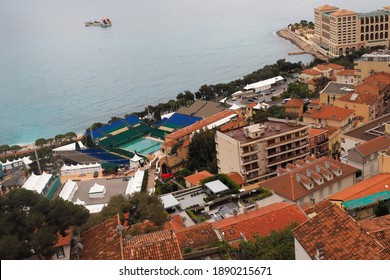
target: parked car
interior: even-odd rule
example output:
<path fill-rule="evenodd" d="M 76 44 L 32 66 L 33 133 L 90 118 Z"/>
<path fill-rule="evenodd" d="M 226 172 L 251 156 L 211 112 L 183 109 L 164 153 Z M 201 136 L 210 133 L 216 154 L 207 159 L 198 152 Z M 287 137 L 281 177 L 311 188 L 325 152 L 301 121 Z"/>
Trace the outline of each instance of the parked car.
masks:
<path fill-rule="evenodd" d="M 93 175 L 94 178 L 97 178 L 99 174 L 98 170 L 97 172 L 96 170 Z"/>

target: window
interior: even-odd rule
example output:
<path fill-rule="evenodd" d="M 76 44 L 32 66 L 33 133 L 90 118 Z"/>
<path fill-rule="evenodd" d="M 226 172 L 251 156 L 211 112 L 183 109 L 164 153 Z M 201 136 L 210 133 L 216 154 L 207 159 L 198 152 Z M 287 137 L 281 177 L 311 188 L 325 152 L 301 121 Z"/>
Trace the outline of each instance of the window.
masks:
<path fill-rule="evenodd" d="M 322 189 L 321 188 L 319 192 L 321 200 L 323 197 L 324 199 L 324 190 Z"/>
<path fill-rule="evenodd" d="M 341 190 L 342 188 L 342 182 L 340 180 L 337 182 L 338 186 L 338 190 Z"/>
<path fill-rule="evenodd" d="M 65 258 L 65 255 L 63 246 L 58 247 L 56 248 L 56 252 L 57 258 Z"/>
<path fill-rule="evenodd" d="M 332 183 L 329 187 L 329 195 L 333 194 L 333 186 Z"/>

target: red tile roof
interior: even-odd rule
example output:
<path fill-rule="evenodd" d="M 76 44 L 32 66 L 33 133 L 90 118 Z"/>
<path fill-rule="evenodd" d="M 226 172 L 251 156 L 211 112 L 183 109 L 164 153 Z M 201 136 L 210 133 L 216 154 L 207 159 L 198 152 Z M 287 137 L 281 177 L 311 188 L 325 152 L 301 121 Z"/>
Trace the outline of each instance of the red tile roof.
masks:
<path fill-rule="evenodd" d="M 329 67 L 321 64 L 320 65 L 316 65 L 316 66 L 312 68 L 315 68 L 322 72 L 323 71 L 331 70 Z"/>
<path fill-rule="evenodd" d="M 180 248 L 183 250 L 188 247 L 191 248 L 196 248 L 208 245 L 219 240 L 216 234 L 213 229 L 213 223 L 201 223 L 203 224 L 198 224 L 190 227 L 175 231 L 175 233 L 179 242 Z"/>
<path fill-rule="evenodd" d="M 232 115 L 236 113 L 235 112 L 230 110 L 227 110 L 220 112 L 200 121 L 198 121 L 195 123 L 187 127 L 183 128 L 168 135 L 166 137 L 167 140 L 177 140 L 183 137 L 203 128 L 217 121 Z"/>
<path fill-rule="evenodd" d="M 303 113 L 303 117 L 313 118 L 320 119 L 334 119 L 340 121 L 341 121 L 348 118 L 353 115 L 355 111 L 353 110 L 343 108 L 335 106 L 327 105 L 322 105 L 322 106 L 312 109 L 304 114 Z"/>
<path fill-rule="evenodd" d="M 317 214 L 318 214 L 328 208 L 333 205 L 330 200 L 327 199 L 317 203 L 304 203 L 300 205 L 302 210 L 304 211 L 306 215 Z"/>
<path fill-rule="evenodd" d="M 356 151 L 358 151 L 361 155 L 365 157 L 380 151 L 386 148 L 390 147 L 390 137 L 387 135 L 383 135 L 371 140 L 363 143 L 355 147 Z"/>
<path fill-rule="evenodd" d="M 232 173 L 228 173 L 227 176 L 234 182 L 239 185 L 241 185 L 245 183 L 245 182 L 240 174 L 236 172 L 230 172 Z"/>
<path fill-rule="evenodd" d="M 355 168 L 339 162 L 333 159 L 325 157 L 311 161 L 309 165 L 293 170 L 286 174 L 272 178 L 268 180 L 260 182 L 259 186 L 272 190 L 277 194 L 290 200 L 295 201 L 329 185 L 334 183 L 346 177 L 351 176 L 359 170 Z M 303 181 L 299 182 L 298 179 L 298 175 L 305 177 L 304 182 L 307 178 L 307 170 L 315 171 L 324 177 L 322 185 L 318 185 L 314 180 L 310 180 L 312 184 L 313 188 L 309 190 L 304 186 Z M 338 168 L 342 169 L 340 177 L 334 175 L 332 179 L 328 181 L 325 177 L 329 174 L 335 172 L 334 168 Z"/>
<path fill-rule="evenodd" d="M 299 108 L 303 106 L 303 101 L 299 99 L 293 99 L 289 100 L 285 105 L 284 104 L 285 108 Z"/>
<path fill-rule="evenodd" d="M 343 202 L 368 196 L 382 191 L 389 190 L 390 187 L 390 173 L 383 173 L 376 175 L 349 187 L 327 198 L 332 201 L 343 201 Z M 389 188 L 385 188 L 388 184 Z"/>
<path fill-rule="evenodd" d="M 205 170 L 185 177 L 184 179 L 189 182 L 193 185 L 196 186 L 200 185 L 200 181 L 202 180 L 213 176 L 214 175 Z"/>
<path fill-rule="evenodd" d="M 309 131 L 309 139 L 323 134 L 326 134 L 327 130 L 323 129 L 310 128 Z"/>
<path fill-rule="evenodd" d="M 336 73 L 337 76 L 354 76 L 355 74 L 355 70 L 347 69 L 345 70 L 343 70 Z"/>
<path fill-rule="evenodd" d="M 317 249 L 323 249 L 324 259 L 329 260 L 374 260 L 381 259 L 384 247 L 379 244 L 360 227 L 349 215 L 336 205 L 332 205 L 309 220 L 292 230 L 293 233 L 298 242 L 312 259 L 316 259 Z"/>
<path fill-rule="evenodd" d="M 390 214 L 385 216 L 364 220 L 358 222 L 361 227 L 371 236 L 379 242 L 385 249 L 383 253 L 383 255 L 381 259 L 390 259 Z"/>
<path fill-rule="evenodd" d="M 332 63 L 328 64 L 326 66 L 335 70 L 340 70 L 345 69 L 345 67 L 341 65 Z"/>
<path fill-rule="evenodd" d="M 168 230 L 173 229 L 174 231 L 185 228 L 185 226 L 181 217 L 179 214 L 172 214 L 171 216 L 170 214 L 170 219 L 165 223 L 164 228 L 166 230 Z"/>
<path fill-rule="evenodd" d="M 324 5 L 316 8 L 314 9 L 320 11 L 324 11 L 335 10 L 339 8 L 337 7 L 328 5 L 327 3 L 326 5 Z"/>
<path fill-rule="evenodd" d="M 85 232 L 81 236 L 81 241 L 84 246 L 82 254 L 80 259 L 89 260 L 121 260 L 121 248 L 119 234 L 116 228 L 119 223 L 119 215 L 116 215 L 109 219 L 108 219 L 94 227 Z"/>
<path fill-rule="evenodd" d="M 339 100 L 339 101 L 355 103 L 361 104 L 372 105 L 378 102 L 378 95 L 371 93 L 363 93 L 365 94 L 359 93 L 350 93 L 348 94 L 343 96 L 337 99 L 336 102 Z"/>
<path fill-rule="evenodd" d="M 54 248 L 62 246 L 70 245 L 72 240 L 71 233 L 71 231 L 73 230 L 70 229 L 66 230 L 66 236 L 64 237 L 59 233 L 57 233 L 57 241 L 55 245 L 53 246 Z"/>
<path fill-rule="evenodd" d="M 151 233 L 135 236 L 130 237 L 130 239 L 123 239 L 123 259 L 128 260 L 181 260 L 183 259 L 177 238 L 176 237 L 175 233 L 165 230 Z"/>
<path fill-rule="evenodd" d="M 312 69 L 306 69 L 301 72 L 303 74 L 309 75 L 311 76 L 315 76 L 322 75 L 322 72 L 315 70 L 311 68 Z"/>
<path fill-rule="evenodd" d="M 293 223 L 299 224 L 305 222 L 307 218 L 297 205 L 283 202 L 280 202 L 263 207 L 257 210 L 252 211 L 245 214 L 241 214 L 236 217 L 230 217 L 213 223 L 213 227 L 219 231 L 223 235 L 225 240 L 230 241 L 238 240 L 243 236 L 250 240 L 256 235 L 263 236 L 267 236 L 273 231 L 278 231 L 282 230 Z"/>

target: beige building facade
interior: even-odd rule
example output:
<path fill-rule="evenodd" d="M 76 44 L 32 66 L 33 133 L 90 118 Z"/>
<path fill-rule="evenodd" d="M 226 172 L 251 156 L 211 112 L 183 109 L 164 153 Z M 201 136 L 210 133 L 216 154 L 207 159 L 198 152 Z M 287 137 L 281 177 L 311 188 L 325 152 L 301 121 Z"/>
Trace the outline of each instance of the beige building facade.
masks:
<path fill-rule="evenodd" d="M 390 74 L 390 51 L 381 51 L 379 52 L 375 52 L 368 54 L 364 54 L 360 59 L 355 61 L 355 68 L 358 82 L 361 82 L 373 74 L 382 72 Z"/>
<path fill-rule="evenodd" d="M 278 168 L 284 168 L 287 164 L 292 163 L 309 155 L 308 129 L 307 125 L 294 121 L 283 120 L 270 118 L 265 122 L 260 124 L 256 124 L 222 133 L 217 131 L 216 138 L 217 160 L 219 173 L 238 172 L 243 176 L 247 184 L 252 184 L 275 176 Z"/>
<path fill-rule="evenodd" d="M 315 27 L 315 31 L 314 36 L 316 44 L 330 55 L 335 56 L 347 55 L 357 50 L 369 47 L 380 47 L 389 48 L 389 33 L 390 11 L 390 7 L 384 7 L 383 9 L 368 13 L 359 13 L 338 8 L 334 6 L 325 5 L 314 9 Z"/>

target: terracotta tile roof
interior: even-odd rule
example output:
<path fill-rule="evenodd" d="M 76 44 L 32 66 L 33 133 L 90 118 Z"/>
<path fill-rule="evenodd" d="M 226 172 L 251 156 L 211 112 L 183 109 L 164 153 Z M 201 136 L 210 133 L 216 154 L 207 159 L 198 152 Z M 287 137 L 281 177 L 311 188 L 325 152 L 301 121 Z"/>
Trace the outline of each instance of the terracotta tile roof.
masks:
<path fill-rule="evenodd" d="M 335 70 L 340 70 L 345 69 L 345 67 L 341 65 L 332 63 L 328 64 L 326 66 Z"/>
<path fill-rule="evenodd" d="M 337 127 L 327 126 L 325 126 L 324 129 L 327 130 L 327 136 L 329 137 L 333 135 L 335 133 L 337 133 L 338 136 L 338 131 L 341 129 Z"/>
<path fill-rule="evenodd" d="M 339 8 L 337 7 L 328 5 L 327 3 L 326 5 L 324 5 L 316 8 L 314 9 L 320 11 L 324 11 L 335 10 Z"/>
<path fill-rule="evenodd" d="M 386 85 L 390 84 L 390 74 L 388 73 L 382 72 L 378 72 L 380 73 L 377 73 L 368 77 L 364 80 L 364 83 L 374 84 L 381 85 Z"/>
<path fill-rule="evenodd" d="M 341 76 L 354 76 L 355 74 L 355 70 L 347 69 L 345 70 L 343 70 L 336 73 L 336 75 Z"/>
<path fill-rule="evenodd" d="M 172 229 L 175 231 L 185 228 L 185 226 L 181 217 L 179 214 L 172 214 L 171 216 L 170 214 L 170 219 L 165 223 L 164 228 L 165 230 L 169 230 Z"/>
<path fill-rule="evenodd" d="M 295 201 L 329 185 L 334 183 L 346 177 L 351 176 L 359 170 L 356 168 L 342 163 L 330 158 L 322 157 L 322 158 L 314 160 L 307 165 L 280 176 L 275 177 L 265 181 L 260 182 L 259 186 L 272 190 L 277 194 L 290 200 Z M 309 190 L 302 183 L 298 181 L 297 174 L 303 175 L 307 178 L 308 169 L 316 172 L 325 177 L 334 172 L 335 171 L 330 171 L 336 167 L 342 170 L 341 174 L 339 177 L 335 175 L 331 180 L 324 179 L 323 183 L 319 185 L 313 181 L 313 188 Z"/>
<path fill-rule="evenodd" d="M 187 139 L 183 142 L 182 147 L 188 147 L 190 145 L 191 141 L 190 139 Z"/>
<path fill-rule="evenodd" d="M 187 127 L 183 128 L 168 135 L 167 135 L 166 139 L 169 140 L 176 140 L 181 138 L 192 133 L 209 125 L 217 121 L 232 115 L 235 114 L 234 111 L 229 110 L 225 110 L 225 111 L 220 112 L 200 121 L 197 122 Z"/>
<path fill-rule="evenodd" d="M 287 108 L 299 108 L 303 106 L 303 101 L 299 99 L 292 99 L 285 103 L 287 104 L 283 105 Z"/>
<path fill-rule="evenodd" d="M 386 185 L 390 186 L 390 173 L 381 173 L 367 179 L 349 187 L 327 198 L 332 201 L 343 201 L 343 202 L 364 197 L 370 195 L 377 193 L 382 191 L 389 190 Z"/>
<path fill-rule="evenodd" d="M 313 104 L 320 104 L 320 100 L 311 100 L 309 101 Z"/>
<path fill-rule="evenodd" d="M 371 140 L 363 143 L 353 148 L 361 154 L 361 155 L 365 157 L 380 151 L 386 148 L 390 147 L 390 137 L 387 135 L 383 135 Z"/>
<path fill-rule="evenodd" d="M 243 116 L 238 118 L 237 119 L 236 121 L 232 121 L 224 125 L 220 126 L 219 130 L 222 132 L 225 132 L 235 128 L 239 127 L 241 122 L 247 119 L 245 118 L 247 117 Z"/>
<path fill-rule="evenodd" d="M 332 205 L 309 220 L 292 230 L 293 233 L 298 242 L 312 259 L 316 259 L 317 249 L 323 249 L 324 255 L 324 259 L 329 260 L 374 260 L 381 259 L 381 254 L 384 248 L 370 236 L 346 213 L 336 205 Z"/>
<path fill-rule="evenodd" d="M 309 75 L 311 76 L 315 76 L 322 75 L 322 72 L 315 70 L 311 68 L 310 69 L 306 69 L 300 72 L 303 74 Z"/>
<path fill-rule="evenodd" d="M 185 177 L 184 179 L 189 182 L 193 185 L 196 186 L 200 185 L 200 181 L 202 180 L 213 176 L 214 175 L 207 171 L 202 171 Z"/>
<path fill-rule="evenodd" d="M 306 215 L 317 214 L 318 214 L 328 208 L 333 205 L 330 200 L 327 199 L 317 203 L 304 203 L 300 205 L 302 210 L 304 211 Z"/>
<path fill-rule="evenodd" d="M 385 216 L 370 219 L 364 220 L 358 222 L 361 227 L 371 236 L 379 242 L 385 249 L 383 253 L 383 255 L 381 259 L 390 259 L 390 214 Z"/>
<path fill-rule="evenodd" d="M 167 230 L 164 230 L 155 232 L 136 236 L 133 236 L 129 239 L 123 239 L 123 255 L 125 260 L 181 260 L 183 259 L 177 238 L 176 237 L 175 233 L 171 232 Z"/>
<path fill-rule="evenodd" d="M 119 223 L 119 215 L 116 215 L 109 219 L 108 219 L 94 227 L 85 232 L 81 236 L 81 241 L 84 246 L 82 254 L 80 259 L 89 260 L 121 260 L 121 249 L 120 240 L 118 232 L 116 228 Z"/>
<path fill-rule="evenodd" d="M 201 223 L 203 224 L 198 224 L 187 228 L 175 231 L 175 233 L 179 242 L 180 248 L 183 250 L 188 247 L 192 248 L 196 248 L 208 245 L 219 240 L 218 237 L 214 231 L 212 223 Z"/>
<path fill-rule="evenodd" d="M 327 66 L 320 64 L 321 65 L 317 65 L 314 67 L 312 68 L 316 68 L 313 70 L 317 69 L 322 72 L 322 71 L 326 71 L 331 69 Z"/>
<path fill-rule="evenodd" d="M 332 13 L 333 16 L 346 16 L 358 14 L 356 12 L 350 11 L 344 9 L 340 9 L 342 10 L 339 10 L 335 12 Z"/>
<path fill-rule="evenodd" d="M 254 103 L 251 103 L 246 106 L 247 108 L 251 108 L 255 107 L 258 103 L 256 102 L 252 102 Z"/>
<path fill-rule="evenodd" d="M 304 117 L 320 119 L 334 119 L 334 118 L 339 121 L 341 121 L 348 118 L 352 115 L 353 115 L 355 111 L 353 110 L 343 108 L 335 106 L 327 105 L 322 105 L 322 106 L 312 109 L 303 115 Z"/>
<path fill-rule="evenodd" d="M 323 134 L 326 134 L 327 130 L 323 129 L 310 128 L 309 131 L 309 139 Z"/>
<path fill-rule="evenodd" d="M 293 223 L 300 224 L 306 221 L 307 218 L 297 205 L 283 202 L 279 202 L 261 208 L 257 210 L 252 211 L 245 214 L 241 214 L 236 217 L 230 217 L 213 223 L 213 227 L 223 234 L 225 240 L 229 241 L 238 240 L 243 236 L 250 240 L 256 235 L 263 236 L 267 236 L 273 231 L 278 231 L 282 230 Z"/>
<path fill-rule="evenodd" d="M 233 181 L 237 184 L 240 185 L 244 184 L 245 182 L 240 174 L 236 172 L 230 172 L 232 173 L 228 173 L 227 176 Z"/>
<path fill-rule="evenodd" d="M 337 99 L 336 101 L 337 103 L 337 100 L 346 102 L 357 103 L 362 104 L 371 105 L 375 104 L 379 100 L 377 95 L 372 93 L 366 93 L 362 94 L 356 93 L 351 93 L 346 95 L 345 95 Z"/>
<path fill-rule="evenodd" d="M 313 157 L 309 156 L 306 156 L 305 158 L 305 162 L 306 161 L 310 163 L 316 161 L 317 161 L 317 159 Z"/>
<path fill-rule="evenodd" d="M 378 95 L 380 90 L 378 86 L 377 85 L 373 85 L 368 83 L 362 83 L 364 84 L 357 85 L 355 88 L 355 92 L 361 94 L 366 94 L 368 93 Z"/>
<path fill-rule="evenodd" d="M 55 245 L 53 246 L 54 248 L 62 246 L 70 245 L 71 243 L 72 238 L 71 235 L 72 230 L 71 229 L 67 229 L 69 230 L 66 230 L 66 236 L 64 237 L 59 233 L 57 233 L 57 241 Z"/>
<path fill-rule="evenodd" d="M 373 232 L 385 230 L 390 229 L 390 214 L 383 216 L 365 220 L 358 221 L 358 224 L 367 232 Z"/>

